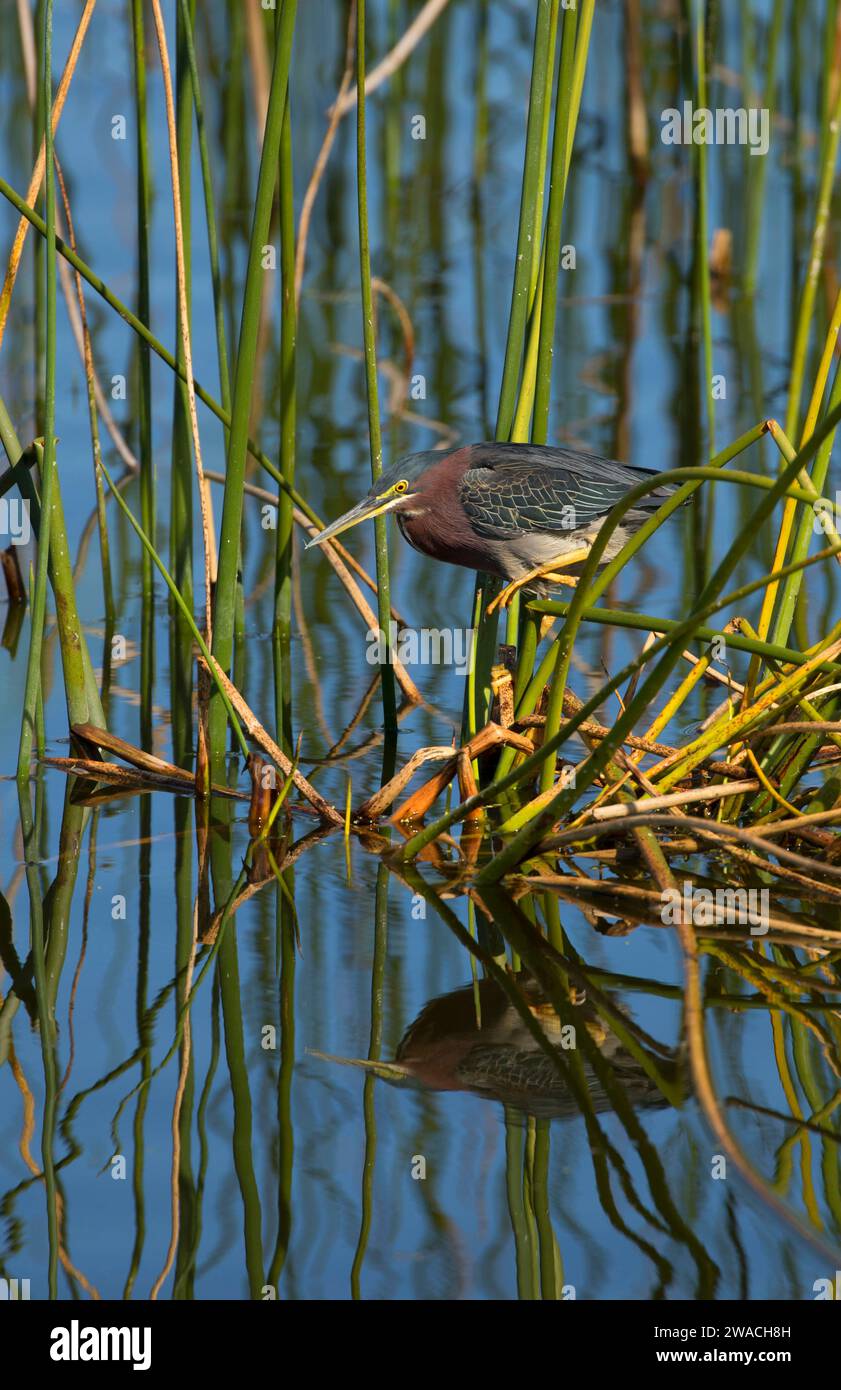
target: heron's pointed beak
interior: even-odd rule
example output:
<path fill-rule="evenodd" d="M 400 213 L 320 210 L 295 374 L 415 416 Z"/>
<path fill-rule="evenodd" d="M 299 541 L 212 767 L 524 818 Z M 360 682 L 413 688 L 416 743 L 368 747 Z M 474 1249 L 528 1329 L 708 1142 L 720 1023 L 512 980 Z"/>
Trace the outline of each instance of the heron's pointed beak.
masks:
<path fill-rule="evenodd" d="M 406 1065 L 398 1062 L 371 1061 L 366 1059 L 347 1058 L 318 1051 L 314 1049 L 307 1049 L 309 1054 L 322 1060 L 360 1068 L 370 1072 L 385 1080 L 390 1081 L 398 1085 L 405 1084 L 412 1081 L 412 1073 Z"/>
<path fill-rule="evenodd" d="M 310 540 L 305 549 L 320 545 L 365 520 L 371 519 L 391 509 L 404 499 L 403 495 L 388 498 L 385 502 L 379 498 L 365 498 Z"/>

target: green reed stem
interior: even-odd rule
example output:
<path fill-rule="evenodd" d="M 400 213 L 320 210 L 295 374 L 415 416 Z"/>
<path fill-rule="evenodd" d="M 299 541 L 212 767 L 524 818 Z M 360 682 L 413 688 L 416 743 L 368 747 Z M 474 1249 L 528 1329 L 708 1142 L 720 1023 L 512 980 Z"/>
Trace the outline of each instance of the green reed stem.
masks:
<path fill-rule="evenodd" d="M 192 830 L 194 811 L 186 797 L 173 799 L 173 829 L 175 838 L 174 891 L 174 977 L 173 1004 L 176 1027 L 187 997 L 190 966 L 194 949 L 193 837 Z M 195 1240 L 198 1219 L 196 1189 L 192 1168 L 192 1147 L 195 1089 L 194 1053 L 183 1035 L 179 1047 L 179 1073 L 186 1060 L 183 1092 L 178 1119 L 180 1141 L 177 1175 L 179 1194 L 179 1230 L 177 1254 L 173 1272 L 173 1299 L 176 1286 L 183 1284 L 188 1290 L 193 1281 L 188 1272 L 189 1252 Z"/>
<path fill-rule="evenodd" d="M 55 478 L 56 345 L 56 199 L 52 119 L 52 0 L 46 0 L 43 15 L 43 70 L 41 74 L 44 114 L 45 154 L 45 188 L 46 236 L 44 442 L 41 460 L 41 520 L 24 695 L 17 773 L 20 781 L 28 780 L 41 674 L 41 661 L 47 593 L 53 494 Z"/>
<path fill-rule="evenodd" d="M 547 225 L 540 325 L 536 370 L 535 398 L 532 438 L 536 443 L 546 443 L 548 431 L 556 321 L 563 208 L 589 50 L 589 45 L 596 0 L 583 0 L 580 23 L 576 28 L 574 11 L 565 12 L 563 45 L 556 100 L 556 121 L 553 148 L 551 189 Z M 547 735 L 559 726 L 562 716 L 565 678 L 558 667 L 550 694 L 546 728 Z M 548 760 L 541 775 L 548 788 L 554 777 L 554 760 Z M 557 661 L 562 660 L 560 646 Z"/>
<path fill-rule="evenodd" d="M 42 370 L 44 359 L 45 329 L 45 246 L 38 245 L 34 249 L 33 263 L 34 285 L 34 359 L 33 364 L 35 433 L 42 437 L 44 428 L 44 381 Z M 39 154 L 44 132 L 44 83 L 38 79 L 36 89 L 36 100 L 33 115 L 31 154 L 33 165 Z M 43 68 L 43 50 L 44 0 L 35 0 L 34 33 L 36 52 L 36 72 L 40 75 Z"/>
<path fill-rule="evenodd" d="M 98 415 L 93 378 L 86 374 L 86 381 L 93 460 L 98 534 L 102 574 L 106 632 L 103 664 L 104 672 L 110 661 L 110 641 L 115 621 L 115 610 L 109 536 L 107 522 L 104 490 L 101 471 L 101 443 L 99 431 Z M 84 329 L 86 340 L 90 343 L 89 330 L 86 323 Z M 103 671 L 103 685 L 107 684 Z"/>
<path fill-rule="evenodd" d="M 28 782 L 41 674 L 41 661 L 48 575 L 52 499 L 55 465 L 56 325 L 55 171 L 52 132 L 52 36 L 53 0 L 46 0 L 43 12 L 43 69 L 41 75 L 45 132 L 46 223 L 45 344 L 44 446 L 41 465 L 42 511 L 25 688 L 23 717 L 17 774 L 25 842 L 30 841 L 27 861 L 36 856 L 36 846 L 30 842 L 32 825 Z M 57 1098 L 54 1012 L 49 1006 L 50 992 L 47 976 L 43 910 L 38 876 L 33 867 L 30 879 L 30 924 L 45 1086 L 41 1147 L 47 1209 L 48 1257 L 48 1287 L 50 1299 L 57 1299 L 59 1235 L 56 1179 L 53 1150 Z"/>
<path fill-rule="evenodd" d="M 253 1106 L 251 1098 L 249 1068 L 244 1033 L 242 988 L 240 982 L 235 921 L 224 934 L 219 951 L 219 973 L 226 1055 L 234 1115 L 232 1139 L 234 1166 L 241 1195 L 243 1212 L 243 1241 L 250 1296 L 252 1300 L 260 1299 L 265 1278 L 262 1233 L 263 1222 L 259 1183 L 255 1172 L 252 1148 L 253 1140 Z"/>
<path fill-rule="evenodd" d="M 132 0 L 132 20 L 137 172 L 136 202 L 137 206 L 138 266 L 137 302 L 139 319 L 145 324 L 150 320 L 150 259 L 149 244 L 151 213 L 151 183 L 147 127 L 146 69 L 143 0 Z M 154 540 L 156 511 L 154 462 L 151 447 L 151 363 L 148 345 L 141 340 L 138 357 L 139 371 L 137 402 L 141 488 L 141 517 L 148 534 Z M 142 559 L 144 591 L 152 584 L 152 571 L 150 558 L 144 553 Z"/>
<path fill-rule="evenodd" d="M 188 390 L 185 381 L 185 357 L 183 335 L 191 332 L 192 258 L 192 207 L 191 184 L 192 150 L 192 96 L 186 38 L 195 0 L 190 0 L 186 16 L 180 9 L 176 11 L 175 115 L 181 222 L 183 229 L 183 258 L 187 325 L 182 325 L 180 297 L 176 299 L 175 320 L 176 359 L 180 370 L 174 380 L 171 446 L 169 550 L 169 568 L 178 591 L 192 613 L 194 602 L 193 543 L 194 519 L 193 490 L 193 447 Z M 193 750 L 193 659 L 191 630 L 177 606 L 171 612 L 169 639 L 173 759 L 178 765 L 189 766 Z"/>
<path fill-rule="evenodd" d="M 296 454 L 296 360 L 297 316 L 295 292 L 295 223 L 290 102 L 287 101 L 281 140 L 279 181 L 280 185 L 281 261 L 281 364 L 280 398 L 281 405 L 280 468 L 289 490 L 294 486 Z M 292 751 L 292 672 L 291 649 L 292 569 L 294 520 L 292 499 L 288 490 L 279 489 L 276 546 L 275 586 L 274 661 L 276 723 L 279 744 L 289 756 Z"/>
<path fill-rule="evenodd" d="M 278 1032 L 281 1037 L 281 1061 L 277 1076 L 278 1189 L 277 1235 L 268 1270 L 268 1281 L 278 1293 L 292 1238 L 292 1183 L 295 1158 L 295 1114 L 292 1103 L 292 1082 L 295 1075 L 295 898 L 290 906 L 284 894 L 278 894 L 275 909 L 278 931 L 279 984 L 278 989 Z M 285 883 L 291 896 L 295 890 L 295 869 L 287 869 L 277 883 Z"/>
<path fill-rule="evenodd" d="M 513 422 L 524 343 L 529 302 L 533 242 L 540 232 L 535 220 L 541 175 L 542 131 L 547 93 L 547 72 L 551 33 L 551 9 L 549 0 L 537 0 L 537 6 L 525 152 L 514 276 L 496 430 L 496 439 L 509 439 Z"/>
<path fill-rule="evenodd" d="M 144 0 L 132 0 L 131 19 L 137 174 L 136 179 L 137 268 L 137 311 L 140 321 L 148 323 L 151 316 L 150 300 L 149 247 L 151 212 L 151 184 L 148 140 L 144 17 Z M 155 468 L 152 450 L 151 399 L 151 357 L 148 343 L 141 339 L 137 346 L 136 410 L 140 472 L 140 511 L 143 528 L 155 545 L 156 541 L 156 497 Z M 140 680 L 140 741 L 145 748 L 151 747 L 153 718 L 152 714 L 155 665 L 154 602 L 153 569 L 151 558 L 144 548 L 141 555 L 141 590 L 142 594 Z"/>
<path fill-rule="evenodd" d="M 793 344 L 789 393 L 785 429 L 786 434 L 793 439 L 797 431 L 810 332 L 813 325 L 818 282 L 822 267 L 830 214 L 832 195 L 841 129 L 841 83 L 839 83 L 834 106 L 822 134 L 821 166 L 815 218 L 805 280 L 800 302 Z"/>
<path fill-rule="evenodd" d="M 356 146 L 359 246 L 365 368 L 372 481 L 376 482 L 382 472 L 382 449 L 377 376 L 376 337 L 371 280 L 367 182 L 365 77 L 366 67 L 365 37 L 366 33 L 366 0 L 357 0 L 357 142 Z M 396 757 L 396 700 L 394 672 L 386 650 L 380 671 L 385 737 L 383 759 L 383 783 L 393 775 Z M 375 520 L 375 546 L 379 627 L 383 635 L 390 632 L 388 541 L 386 518 L 380 515 Z"/>
<path fill-rule="evenodd" d="M 218 235 L 210 160 L 200 82 L 194 42 L 194 5 L 192 16 L 188 0 L 178 0 L 183 33 L 183 39 L 190 70 L 203 189 L 214 312 L 221 402 L 224 410 L 231 411 L 230 379 L 224 319 L 224 308 L 219 258 Z M 144 321 L 148 321 L 147 315 L 140 314 Z"/>
<path fill-rule="evenodd" d="M 789 637 L 802 582 L 802 576 L 799 572 L 790 576 L 783 588 L 772 633 L 772 640 L 776 643 L 785 643 Z M 800 559 L 808 553 L 810 542 L 815 531 L 817 519 L 813 508 L 809 507 L 801 510 L 791 554 L 791 559 Z M 811 480 L 818 493 L 822 493 L 827 477 L 834 439 L 834 435 L 828 435 L 817 453 L 811 475 Z M 831 412 L 841 401 L 841 362 L 836 368 L 828 406 Z M 783 449 L 784 457 L 789 457 L 789 449 Z M 832 513 L 836 523 L 838 519 L 833 508 Z"/>
<path fill-rule="evenodd" d="M 707 643 L 722 637 L 728 648 L 782 663 L 793 665 L 804 665 L 810 658 L 801 651 L 751 638 L 741 633 L 724 632 L 701 624 L 695 629 L 694 638 Z M 588 606 L 581 613 L 582 620 L 633 631 L 668 633 L 676 629 L 679 621 L 642 613 Z M 570 606 L 569 602 L 549 600 L 535 600 L 529 604 L 529 611 L 554 616 L 567 616 Z M 827 662 L 824 668 L 827 672 L 841 673 L 841 663 Z"/>
<path fill-rule="evenodd" d="M 522 1115 L 506 1106 L 504 1113 L 505 1131 L 505 1176 L 508 1211 L 514 1240 L 517 1294 L 519 1300 L 533 1300 L 535 1296 L 532 1255 L 532 1237 L 525 1211 L 524 1188 L 523 1131 Z"/>
<path fill-rule="evenodd" d="M 555 67 L 555 56 L 559 23 L 559 0 L 551 0 L 550 28 L 546 62 L 546 85 L 541 132 L 541 146 L 538 158 L 539 178 L 536 199 L 529 290 L 529 313 L 533 309 L 538 288 L 538 280 L 542 259 L 542 240 L 541 236 L 546 188 L 546 175 L 551 117 L 551 92 Z M 575 14 L 575 10 L 565 12 Z"/>
<path fill-rule="evenodd" d="M 585 0 L 581 21 L 580 42 L 576 42 L 578 15 L 577 9 L 564 10 L 562 41 L 556 97 L 551 173 L 545 244 L 545 255 L 539 328 L 532 440 L 536 443 L 547 443 L 557 305 L 563 207 L 572 145 L 579 109 L 574 104 L 574 91 L 582 88 L 576 84 L 575 70 L 581 59 L 582 71 L 586 64 L 595 0 Z"/>
<path fill-rule="evenodd" d="M 369 1239 L 373 1215 L 374 1177 L 377 1147 L 377 1134 L 374 1098 L 375 1075 L 367 1074 L 363 1086 L 363 1108 L 365 1132 L 365 1143 L 362 1179 L 360 1227 L 350 1275 L 351 1296 L 355 1301 L 361 1298 L 361 1276 Z M 371 972 L 371 1021 L 368 1054 L 368 1061 L 377 1061 L 381 1057 L 383 1033 L 383 997 L 388 938 L 388 898 L 390 875 L 387 865 L 381 862 L 378 868 L 374 907 L 374 936 Z"/>
<path fill-rule="evenodd" d="M 223 671 L 228 672 L 232 661 L 238 571 L 251 397 L 255 368 L 263 284 L 262 251 L 268 239 L 277 170 L 297 5 L 297 0 L 284 0 L 279 22 L 252 223 L 232 399 L 231 430 L 228 444 L 226 478 L 220 536 L 219 563 L 215 598 L 213 651 Z M 209 737 L 213 775 L 221 780 L 224 770 L 225 744 L 225 708 L 218 691 L 210 700 Z"/>
<path fill-rule="evenodd" d="M 551 92 L 550 55 L 553 51 L 551 0 L 537 0 L 532 64 L 517 242 L 505 353 L 494 437 L 500 440 L 510 440 L 514 425 L 520 375 L 523 362 L 529 306 L 533 288 L 532 277 L 535 242 L 539 240 L 538 205 L 543 182 L 546 152 L 543 137 L 547 103 Z M 480 573 L 476 581 L 473 604 L 473 623 L 476 635 L 471 677 L 466 694 L 466 730 L 470 736 L 486 721 L 490 699 L 490 671 L 496 651 L 498 615 L 485 615 L 486 604 L 498 587 L 498 580 Z"/>
<path fill-rule="evenodd" d="M 43 898 L 37 863 L 39 851 L 37 823 L 33 818 L 28 787 L 19 780 L 18 789 L 22 837 L 26 862 L 26 875 L 30 901 L 30 928 L 33 972 L 38 1019 L 38 1028 L 44 1075 L 44 1100 L 41 1143 L 42 1162 L 47 1208 L 48 1261 L 47 1266 L 49 1297 L 54 1300 L 58 1298 L 57 1287 L 59 1239 L 57 1206 L 58 1194 L 53 1148 L 58 1095 L 55 1044 L 56 1033 L 54 1012 L 50 1007 L 50 993 L 46 959 L 46 945 Z"/>

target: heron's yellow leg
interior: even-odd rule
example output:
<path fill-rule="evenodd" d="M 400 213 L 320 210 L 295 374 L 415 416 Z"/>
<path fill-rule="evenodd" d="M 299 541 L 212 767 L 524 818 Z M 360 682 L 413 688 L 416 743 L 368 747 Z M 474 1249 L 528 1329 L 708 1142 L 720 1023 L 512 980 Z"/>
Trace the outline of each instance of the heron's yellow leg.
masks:
<path fill-rule="evenodd" d="M 489 604 L 487 610 L 488 614 L 508 606 L 517 592 L 537 580 L 544 579 L 549 583 L 564 584 L 574 587 L 577 582 L 574 578 L 556 573 L 561 569 L 585 561 L 589 553 L 589 548 L 582 547 L 535 568 L 524 576 L 508 584 Z"/>

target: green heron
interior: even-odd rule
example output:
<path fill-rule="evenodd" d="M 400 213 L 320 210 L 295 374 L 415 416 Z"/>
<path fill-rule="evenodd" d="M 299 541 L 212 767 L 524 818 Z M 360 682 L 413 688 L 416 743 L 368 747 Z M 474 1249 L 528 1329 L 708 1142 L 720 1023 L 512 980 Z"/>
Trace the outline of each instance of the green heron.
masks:
<path fill-rule="evenodd" d="M 581 1105 L 569 1083 L 570 1046 L 575 1044 L 557 1012 L 537 983 L 520 975 L 510 980 L 510 990 L 520 994 L 521 1009 L 516 1008 L 509 994 L 490 978 L 428 1002 L 403 1036 L 393 1060 L 382 1061 L 342 1058 L 316 1052 L 318 1058 L 356 1066 L 398 1086 L 450 1092 L 465 1091 L 504 1103 L 523 1113 L 544 1118 L 567 1118 L 581 1113 Z M 667 1098 L 650 1073 L 654 1067 L 675 1082 L 684 1073 L 681 1057 L 639 1030 L 636 1024 L 618 1009 L 627 1036 L 637 1042 L 637 1056 L 633 1055 L 588 1001 L 572 1007 L 566 1024 L 588 1032 L 591 1046 L 578 1045 L 590 1107 L 598 1113 L 613 1108 L 617 1091 L 633 1106 L 658 1108 L 667 1104 Z M 598 1072 L 593 1065 L 596 1053 L 602 1059 Z"/>
<path fill-rule="evenodd" d="M 308 543 L 317 546 L 362 521 L 393 510 L 403 537 L 416 549 L 433 558 L 500 576 L 507 586 L 493 603 L 503 606 L 524 586 L 544 594 L 546 583 L 576 583 L 557 571 L 584 561 L 609 511 L 641 480 L 657 476 L 655 471 L 620 464 L 578 449 L 485 441 L 447 451 L 426 451 L 406 455 L 380 476 L 364 498 Z M 601 561 L 608 562 L 674 488 L 660 486 L 637 501 L 610 537 Z"/>

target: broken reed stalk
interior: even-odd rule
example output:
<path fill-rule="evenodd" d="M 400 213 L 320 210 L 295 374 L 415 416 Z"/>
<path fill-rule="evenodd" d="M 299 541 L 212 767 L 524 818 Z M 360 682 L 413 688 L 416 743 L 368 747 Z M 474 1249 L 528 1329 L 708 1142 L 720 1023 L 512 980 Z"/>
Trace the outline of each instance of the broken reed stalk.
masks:
<path fill-rule="evenodd" d="M 294 764 L 267 732 L 249 707 L 244 698 L 221 669 L 213 658 L 204 653 L 204 663 L 233 709 L 239 714 L 248 733 L 271 758 L 286 777 L 291 775 L 295 786 L 323 819 L 335 825 L 344 825 L 344 820 L 340 813 L 324 799 L 298 771 Z"/>
<path fill-rule="evenodd" d="M 459 770 L 463 759 L 471 763 L 493 748 L 503 744 L 510 745 L 526 753 L 532 751 L 532 744 L 527 738 L 491 721 L 459 750 L 451 751 L 444 767 L 413 793 L 411 797 L 398 808 L 391 818 L 395 822 L 407 822 L 422 819 Z M 371 799 L 365 806 L 368 814 L 372 805 L 381 810 L 390 804 L 393 791 L 404 774 L 400 774 L 382 789 L 379 800 Z M 434 750 L 423 750 L 430 756 Z M 360 808 L 360 813 L 364 813 L 364 808 Z"/>
<path fill-rule="evenodd" d="M 183 769 L 178 769 L 182 776 L 126 768 L 118 764 L 99 759 L 86 759 L 82 757 L 45 757 L 40 760 L 47 766 L 53 767 L 71 776 L 92 782 L 101 782 L 118 789 L 121 794 L 134 791 L 162 791 L 181 796 L 195 794 L 195 777 Z M 222 784 L 212 784 L 211 790 L 215 795 L 238 800 L 247 800 L 245 794 Z"/>

